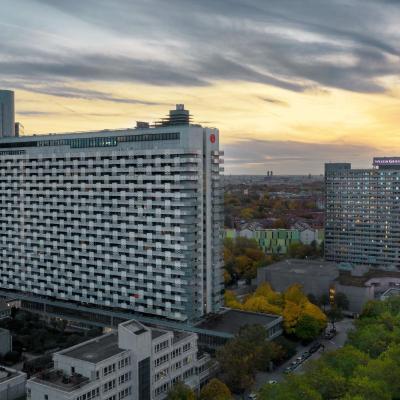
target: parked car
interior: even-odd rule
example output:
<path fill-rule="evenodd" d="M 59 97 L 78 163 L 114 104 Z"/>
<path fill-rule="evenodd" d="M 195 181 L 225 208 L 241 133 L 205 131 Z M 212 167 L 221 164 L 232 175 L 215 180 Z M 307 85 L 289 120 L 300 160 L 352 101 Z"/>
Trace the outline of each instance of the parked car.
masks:
<path fill-rule="evenodd" d="M 293 370 L 294 369 L 290 366 L 288 367 L 286 367 L 284 371 L 285 374 L 288 374 L 292 372 Z"/>
<path fill-rule="evenodd" d="M 311 354 L 316 352 L 317 351 L 321 348 L 321 343 L 317 342 L 317 343 L 310 347 L 309 351 Z"/>
<path fill-rule="evenodd" d="M 311 356 L 309 355 L 311 355 L 309 351 L 305 351 L 302 355 L 303 356 L 301 356 L 303 360 L 305 360 Z"/>
<path fill-rule="evenodd" d="M 276 384 L 279 383 L 275 380 L 270 380 L 269 379 L 268 384 L 274 385 L 272 384 Z"/>
<path fill-rule="evenodd" d="M 251 400 L 257 400 L 257 395 L 255 393 L 251 393 L 248 395 L 248 399 Z"/>

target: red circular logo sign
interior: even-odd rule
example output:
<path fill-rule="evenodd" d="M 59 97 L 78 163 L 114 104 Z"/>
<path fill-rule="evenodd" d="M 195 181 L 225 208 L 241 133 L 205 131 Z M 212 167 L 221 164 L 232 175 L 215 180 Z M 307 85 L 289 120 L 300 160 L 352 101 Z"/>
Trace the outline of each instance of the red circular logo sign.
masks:
<path fill-rule="evenodd" d="M 210 137 L 210 141 L 211 143 L 215 143 L 216 139 L 215 134 L 211 134 Z"/>

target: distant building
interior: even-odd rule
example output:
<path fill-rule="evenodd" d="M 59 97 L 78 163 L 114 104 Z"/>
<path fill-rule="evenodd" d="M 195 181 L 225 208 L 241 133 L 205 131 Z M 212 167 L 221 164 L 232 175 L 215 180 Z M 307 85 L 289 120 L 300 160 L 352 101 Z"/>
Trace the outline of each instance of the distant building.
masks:
<path fill-rule="evenodd" d="M 367 169 L 352 169 L 350 163 L 330 163 L 325 165 L 326 214 L 325 231 L 325 258 L 330 261 L 369 265 L 377 267 L 391 266 L 400 267 L 400 167 L 400 157 L 379 157 L 373 159 L 373 168 Z"/>
<path fill-rule="evenodd" d="M 20 371 L 15 370 L 6 367 L 0 366 L 0 400 L 19 400 L 25 398 L 26 390 L 26 374 Z"/>
<path fill-rule="evenodd" d="M 264 251 L 267 254 L 283 255 L 287 253 L 291 245 L 296 243 L 311 244 L 314 240 L 318 245 L 324 240 L 324 233 L 323 229 L 305 228 L 303 227 L 299 229 L 266 229 L 249 227 L 239 230 L 229 229 L 225 229 L 225 237 L 233 239 L 239 237 L 243 237 L 256 240 L 259 245 Z"/>
<path fill-rule="evenodd" d="M 24 126 L 19 122 L 16 122 L 15 125 L 15 136 L 17 137 L 22 136 L 25 132 Z"/>
<path fill-rule="evenodd" d="M 276 291 L 281 292 L 285 291 L 288 287 L 294 284 L 301 284 L 305 294 L 312 294 L 317 297 L 328 293 L 333 281 L 339 276 L 339 271 L 336 263 L 328 262 L 321 260 L 312 260 L 288 259 L 270 265 L 257 270 L 257 275 L 256 282 L 258 286 L 264 282 L 268 282 Z"/>
<path fill-rule="evenodd" d="M 165 331 L 157 328 L 149 328 L 135 321 L 127 321 L 119 325 L 117 333 L 111 333 L 88 341 L 56 353 L 53 355 L 54 369 L 42 372 L 28 381 L 27 390 L 29 400 L 87 400 L 91 399 L 108 400 L 118 400 L 122 399 L 133 400 L 158 400 L 165 399 L 168 391 L 176 382 L 181 381 L 196 391 L 208 377 L 211 360 L 209 356 L 205 354 L 199 357 L 197 346 L 197 335 L 193 333 Z"/>
<path fill-rule="evenodd" d="M 15 136 L 15 119 L 14 96 L 14 92 L 7 90 L 0 90 L 0 137 L 11 137 Z"/>
<path fill-rule="evenodd" d="M 0 328 L 0 356 L 3 356 L 9 352 L 12 351 L 12 337 L 10 331 L 6 330 L 7 329 Z"/>
<path fill-rule="evenodd" d="M 349 310 L 356 313 L 360 313 L 367 301 L 372 300 L 380 299 L 382 295 L 390 289 L 396 289 L 400 287 L 400 272 L 396 271 L 373 268 L 369 269 L 365 267 L 364 271 L 359 272 L 355 271 L 354 267 L 347 271 L 343 270 L 333 283 L 334 288 L 336 293 L 340 292 L 345 294 L 349 301 Z"/>

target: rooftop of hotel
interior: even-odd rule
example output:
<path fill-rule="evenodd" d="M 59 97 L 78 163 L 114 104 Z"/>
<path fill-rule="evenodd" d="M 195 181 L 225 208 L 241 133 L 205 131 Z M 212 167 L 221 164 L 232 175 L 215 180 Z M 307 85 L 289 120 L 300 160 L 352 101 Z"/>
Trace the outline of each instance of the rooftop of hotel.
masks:
<path fill-rule="evenodd" d="M 93 363 L 97 363 L 107 359 L 124 351 L 118 347 L 118 338 L 116 333 L 111 333 L 73 347 L 61 352 L 62 355 L 76 359 Z"/>

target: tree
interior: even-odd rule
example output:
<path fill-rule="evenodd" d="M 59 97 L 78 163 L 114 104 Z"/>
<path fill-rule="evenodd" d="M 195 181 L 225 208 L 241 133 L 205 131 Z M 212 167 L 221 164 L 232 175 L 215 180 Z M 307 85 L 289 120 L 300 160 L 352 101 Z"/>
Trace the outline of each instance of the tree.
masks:
<path fill-rule="evenodd" d="M 335 323 L 343 319 L 343 317 L 342 310 L 340 309 L 335 305 L 331 307 L 331 309 L 326 312 L 326 314 L 328 317 L 329 321 L 332 325 L 332 329 L 335 330 L 336 330 Z"/>
<path fill-rule="evenodd" d="M 304 315 L 300 317 L 295 329 L 295 334 L 299 339 L 310 342 L 318 336 L 321 330 L 319 322 L 314 318 L 308 315 Z"/>
<path fill-rule="evenodd" d="M 336 307 L 342 310 L 348 310 L 349 306 L 349 301 L 346 295 L 347 294 L 341 293 L 343 292 L 339 292 L 337 293 L 336 293 L 334 301 L 335 301 Z"/>
<path fill-rule="evenodd" d="M 323 306 L 323 309 L 325 313 L 325 307 L 330 304 L 329 295 L 325 293 L 323 293 L 320 297 L 319 303 Z"/>
<path fill-rule="evenodd" d="M 342 376 L 335 370 L 327 365 L 322 361 L 318 361 L 312 364 L 305 377 L 306 382 L 319 393 L 320 393 L 323 399 L 338 399 L 346 393 L 346 378 Z"/>
<path fill-rule="evenodd" d="M 257 370 L 266 370 L 271 362 L 278 353 L 277 346 L 267 341 L 267 333 L 264 327 L 260 325 L 248 325 L 241 328 L 237 336 L 228 342 L 221 348 L 217 352 L 217 359 L 220 364 L 223 379 L 231 390 L 238 393 L 242 392 L 251 386 L 254 381 L 255 374 Z"/>
<path fill-rule="evenodd" d="M 372 381 L 365 377 L 358 377 L 352 378 L 349 382 L 349 396 L 360 396 L 364 399 L 372 400 L 392 400 L 389 389 L 385 386 L 384 382 L 378 381 Z"/>
<path fill-rule="evenodd" d="M 339 372 L 342 376 L 347 377 L 352 376 L 355 370 L 359 367 L 367 365 L 370 360 L 368 355 L 350 345 L 344 347 L 339 349 L 334 352 L 325 353 L 322 359 L 328 366 Z"/>
<path fill-rule="evenodd" d="M 285 381 L 285 382 L 274 385 L 268 384 L 262 387 L 259 393 L 258 399 L 263 400 L 322 400 L 321 395 L 305 381 L 304 377 L 298 376 L 292 376 Z"/>
<path fill-rule="evenodd" d="M 173 386 L 168 393 L 167 398 L 167 400 L 196 400 L 196 397 L 193 391 L 189 387 L 184 384 L 180 382 L 179 382 Z"/>
<path fill-rule="evenodd" d="M 200 395 L 200 400 L 228 400 L 232 399 L 231 393 L 228 387 L 222 382 L 215 378 L 209 381 L 202 389 Z"/>

